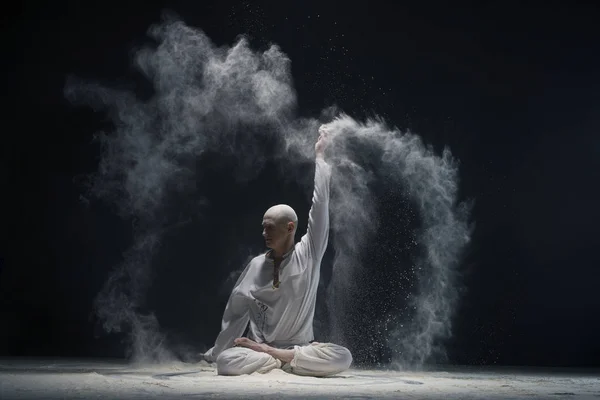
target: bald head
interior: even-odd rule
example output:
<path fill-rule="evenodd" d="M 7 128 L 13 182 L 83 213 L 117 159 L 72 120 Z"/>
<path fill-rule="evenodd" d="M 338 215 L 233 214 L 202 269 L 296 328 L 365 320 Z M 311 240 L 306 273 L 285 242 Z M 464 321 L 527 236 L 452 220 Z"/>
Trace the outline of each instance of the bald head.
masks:
<path fill-rule="evenodd" d="M 294 210 L 289 206 L 284 204 L 281 204 L 270 207 L 265 213 L 263 219 L 268 218 L 272 219 L 276 223 L 281 224 L 279 223 L 286 224 L 292 221 L 296 226 L 297 222 L 297 216 Z"/>
<path fill-rule="evenodd" d="M 264 215 L 262 224 L 263 226 L 263 235 L 266 241 L 267 247 L 284 252 L 288 247 L 294 243 L 294 239 L 297 223 L 297 216 L 295 212 L 289 205 L 280 204 L 272 207 L 267 210 Z"/>

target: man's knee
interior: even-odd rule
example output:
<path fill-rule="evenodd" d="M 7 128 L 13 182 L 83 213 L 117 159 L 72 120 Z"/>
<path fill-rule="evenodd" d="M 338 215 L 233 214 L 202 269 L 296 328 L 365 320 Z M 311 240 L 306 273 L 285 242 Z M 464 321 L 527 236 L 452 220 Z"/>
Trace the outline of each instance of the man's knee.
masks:
<path fill-rule="evenodd" d="M 298 359 L 292 361 L 292 366 L 296 367 L 294 372 L 303 375 L 324 376 L 328 376 L 337 374 L 347 370 L 353 361 L 351 353 L 347 348 L 333 343 L 318 343 L 320 344 L 308 346 L 302 349 Z M 321 360 L 315 364 L 314 360 Z"/>
<path fill-rule="evenodd" d="M 233 347 L 222 352 L 216 359 L 217 369 L 217 374 L 233 376 L 251 374 L 255 372 L 261 373 L 265 373 L 275 368 L 282 366 L 280 361 L 267 354 L 254 351 L 246 348 L 238 347 Z"/>
<path fill-rule="evenodd" d="M 240 362 L 239 358 L 243 355 L 237 352 L 235 348 L 231 348 L 223 351 L 224 352 L 220 353 L 216 360 L 217 372 L 218 375 L 241 375 L 242 373 L 239 367 Z"/>
<path fill-rule="evenodd" d="M 332 350 L 333 355 L 331 360 L 333 369 L 338 372 L 342 372 L 350 368 L 353 360 L 351 352 L 346 348 L 339 345 L 331 344 Z"/>

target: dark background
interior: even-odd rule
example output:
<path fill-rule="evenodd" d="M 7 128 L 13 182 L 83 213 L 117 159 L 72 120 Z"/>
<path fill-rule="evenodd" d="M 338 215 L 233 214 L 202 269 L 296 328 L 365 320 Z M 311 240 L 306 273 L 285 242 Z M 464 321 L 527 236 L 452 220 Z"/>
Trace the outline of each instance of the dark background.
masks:
<path fill-rule="evenodd" d="M 416 5 L 385 5 L 370 1 L 347 5 L 324 2 L 231 2 L 163 1 L 150 6 L 141 2 L 62 2 L 50 5 L 22 2 L 22 9 L 3 14 L 6 44 L 3 50 L 5 122 L 2 132 L 3 227 L 0 254 L 0 355 L 57 356 L 123 356 L 121 337 L 101 335 L 92 314 L 92 301 L 132 238 L 130 225 L 99 204 L 88 206 L 80 201 L 81 190 L 72 182 L 75 176 L 95 171 L 99 149 L 90 143 L 93 133 L 103 126 L 104 117 L 85 109 L 69 107 L 61 92 L 68 73 L 110 84 L 134 80 L 129 52 L 144 39 L 148 26 L 159 21 L 163 8 L 177 12 L 187 24 L 203 29 L 217 45 L 232 44 L 239 34 L 249 33 L 253 46 L 259 49 L 274 41 L 289 55 L 301 114 L 318 116 L 318 111 L 334 102 L 357 119 L 375 112 L 400 128 L 413 130 L 438 149 L 447 144 L 460 161 L 461 197 L 474 199 L 473 220 L 477 226 L 463 263 L 465 290 L 454 324 L 454 335 L 447 345 L 451 363 L 600 367 L 600 305 L 599 286 L 600 160 L 600 62 L 599 7 L 590 2 L 551 2 L 542 7 L 516 6 L 503 2 L 459 8 L 421 1 Z M 189 224 L 179 229 L 155 274 L 156 284 L 149 290 L 148 307 L 156 312 L 162 326 L 180 342 L 201 348 L 215 339 L 228 292 L 224 280 L 246 257 L 261 250 L 260 221 L 265 204 L 288 202 L 303 216 L 309 208 L 308 195 L 290 181 L 274 188 L 262 174 L 252 186 L 229 187 L 220 178 L 205 182 L 212 208 L 201 224 Z M 224 225 L 221 220 L 240 197 L 247 201 Z"/>

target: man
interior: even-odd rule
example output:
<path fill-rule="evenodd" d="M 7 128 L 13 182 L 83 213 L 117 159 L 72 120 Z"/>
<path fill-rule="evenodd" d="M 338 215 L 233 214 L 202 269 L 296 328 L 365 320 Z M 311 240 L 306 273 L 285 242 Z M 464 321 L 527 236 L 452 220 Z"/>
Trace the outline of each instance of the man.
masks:
<path fill-rule="evenodd" d="M 316 157 L 315 184 L 307 231 L 298 244 L 294 241 L 297 223 L 297 218 L 293 209 L 286 205 L 274 205 L 264 215 L 262 224 L 264 238 L 269 251 L 253 259 L 246 267 L 237 281 L 227 303 L 222 322 L 222 329 L 216 340 L 214 347 L 204 354 L 204 359 L 210 362 L 216 361 L 218 375 L 237 375 L 268 372 L 277 367 L 297 375 L 328 376 L 347 370 L 353 359 L 348 349 L 335 344 L 313 342 L 313 320 L 320 273 L 320 265 L 328 243 L 329 227 L 329 205 L 331 169 L 324 159 L 327 131 L 325 127 L 321 126 L 318 140 L 315 146 Z M 249 324 L 248 337 L 241 337 Z"/>

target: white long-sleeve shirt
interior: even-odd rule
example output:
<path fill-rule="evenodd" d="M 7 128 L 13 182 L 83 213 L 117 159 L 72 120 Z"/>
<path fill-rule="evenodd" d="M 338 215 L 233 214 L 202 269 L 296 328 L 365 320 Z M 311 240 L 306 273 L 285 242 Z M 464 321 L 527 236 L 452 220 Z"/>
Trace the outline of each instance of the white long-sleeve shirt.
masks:
<path fill-rule="evenodd" d="M 214 346 L 204 356 L 209 361 L 215 361 L 219 354 L 232 346 L 235 339 L 242 336 L 249 322 L 249 337 L 260 343 L 266 343 L 274 347 L 283 348 L 295 345 L 304 345 L 313 340 L 313 321 L 320 274 L 320 265 L 328 243 L 329 229 L 329 208 L 331 167 L 321 158 L 317 158 L 316 163 L 313 198 L 309 216 L 307 232 L 284 257 L 280 266 L 280 288 L 273 288 L 274 260 L 265 253 L 252 259 L 238 279 L 229 298 L 222 321 L 222 327 Z"/>

